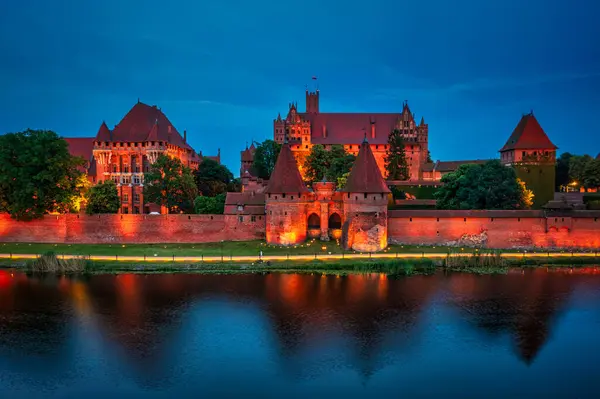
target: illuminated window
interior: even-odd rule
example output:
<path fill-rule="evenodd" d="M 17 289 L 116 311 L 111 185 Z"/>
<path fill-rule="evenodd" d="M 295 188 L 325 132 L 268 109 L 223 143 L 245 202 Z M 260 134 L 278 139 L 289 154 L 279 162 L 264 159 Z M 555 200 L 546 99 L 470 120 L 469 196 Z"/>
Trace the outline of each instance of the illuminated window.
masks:
<path fill-rule="evenodd" d="M 126 203 L 128 202 L 128 194 L 123 194 L 123 202 Z"/>
<path fill-rule="evenodd" d="M 134 202 L 140 202 L 140 194 L 136 193 L 135 195 L 134 193 Z"/>

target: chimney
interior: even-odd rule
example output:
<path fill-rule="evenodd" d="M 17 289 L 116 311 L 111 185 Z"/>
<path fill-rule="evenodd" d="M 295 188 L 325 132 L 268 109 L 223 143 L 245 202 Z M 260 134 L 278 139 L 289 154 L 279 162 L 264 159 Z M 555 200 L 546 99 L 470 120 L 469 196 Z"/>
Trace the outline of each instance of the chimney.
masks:
<path fill-rule="evenodd" d="M 376 132 L 375 131 L 375 122 L 373 121 L 371 121 L 371 138 L 374 139 L 375 137 Z"/>
<path fill-rule="evenodd" d="M 183 139 L 184 143 L 187 143 L 187 132 L 188 131 L 184 130 Z"/>

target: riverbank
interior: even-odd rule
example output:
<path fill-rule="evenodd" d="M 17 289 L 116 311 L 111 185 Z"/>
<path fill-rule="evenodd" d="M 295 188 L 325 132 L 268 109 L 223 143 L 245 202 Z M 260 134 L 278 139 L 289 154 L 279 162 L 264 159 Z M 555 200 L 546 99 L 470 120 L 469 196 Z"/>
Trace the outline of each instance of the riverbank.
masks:
<path fill-rule="evenodd" d="M 404 254 L 400 257 L 394 257 L 390 254 L 360 254 L 343 258 L 328 254 L 327 259 L 314 259 L 309 256 L 294 256 L 290 258 L 271 256 L 275 260 L 243 259 L 247 257 L 233 257 L 232 260 L 214 257 L 209 260 L 191 262 L 179 257 L 174 261 L 164 257 L 139 260 L 136 256 L 132 261 L 123 256 L 118 259 L 100 260 L 73 255 L 47 255 L 43 256 L 31 255 L 27 258 L 0 258 L 0 268 L 15 269 L 25 271 L 50 271 L 62 273 L 86 273 L 93 274 L 116 273 L 189 273 L 216 274 L 255 273 L 311 273 L 344 275 L 358 273 L 381 273 L 392 276 L 405 276 L 419 274 L 430 274 L 439 269 L 449 271 L 482 274 L 502 274 L 515 267 L 575 267 L 587 265 L 600 265 L 600 257 L 587 253 L 554 255 L 502 253 L 492 254 L 488 253 L 456 254 L 452 255 L 436 253 L 428 254 Z M 40 262 L 40 258 L 47 258 L 51 261 Z"/>

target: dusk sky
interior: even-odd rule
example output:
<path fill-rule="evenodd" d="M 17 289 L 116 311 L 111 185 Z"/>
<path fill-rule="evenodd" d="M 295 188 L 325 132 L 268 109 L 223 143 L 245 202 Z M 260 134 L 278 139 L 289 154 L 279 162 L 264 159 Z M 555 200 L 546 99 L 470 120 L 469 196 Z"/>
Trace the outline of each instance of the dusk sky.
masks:
<path fill-rule="evenodd" d="M 0 10 L 0 132 L 14 132 L 30 128 L 51 129 L 64 136 L 94 136 L 104 119 L 111 129 L 138 100 L 161 108 L 180 132 L 187 129 L 190 144 L 205 155 L 214 155 L 220 147 L 224 163 L 238 175 L 240 152 L 248 141 L 272 138 L 272 123 L 278 112 L 285 116 L 288 103 L 295 100 L 303 111 L 305 84 L 312 84 L 311 76 L 318 76 L 322 112 L 401 112 L 403 100 L 408 100 L 411 110 L 429 124 L 432 159 L 451 160 L 493 158 L 523 114 L 533 110 L 543 128 L 561 151 L 596 154 L 600 153 L 600 2 L 596 0 L 509 0 L 329 1 L 325 0 L 277 1 L 218 0 L 214 1 L 103 0 L 99 2 L 55 0 L 3 1 Z"/>

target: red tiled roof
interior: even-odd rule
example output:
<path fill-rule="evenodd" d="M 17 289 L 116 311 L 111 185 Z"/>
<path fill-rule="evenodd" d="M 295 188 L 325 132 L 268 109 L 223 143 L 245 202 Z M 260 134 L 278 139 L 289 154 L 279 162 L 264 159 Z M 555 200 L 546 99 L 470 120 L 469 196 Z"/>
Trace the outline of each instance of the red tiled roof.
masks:
<path fill-rule="evenodd" d="M 523 116 L 500 152 L 511 150 L 544 149 L 558 149 L 550 140 L 532 113 Z"/>
<path fill-rule="evenodd" d="M 362 142 L 365 132 L 369 135 L 369 140 L 371 144 L 387 144 L 389 135 L 395 127 L 398 120 L 402 114 L 397 113 L 303 113 L 301 115 L 303 119 L 311 122 L 311 143 L 316 144 L 358 144 Z M 371 121 L 375 122 L 375 138 L 371 138 Z M 323 137 L 323 131 L 326 131 L 326 137 Z"/>
<path fill-rule="evenodd" d="M 251 147 L 241 151 L 241 160 L 244 161 L 251 162 L 253 161 L 255 149 Z"/>
<path fill-rule="evenodd" d="M 112 135 L 108 127 L 105 122 L 103 122 L 100 127 L 98 132 L 96 136 L 96 141 L 105 142 L 113 141 L 112 140 Z"/>
<path fill-rule="evenodd" d="M 299 193 L 308 192 L 308 190 L 303 182 L 294 157 L 289 147 L 289 143 L 284 143 L 281 149 L 276 163 L 264 193 Z"/>
<path fill-rule="evenodd" d="M 92 158 L 93 153 L 94 141 L 97 139 L 93 137 L 87 137 L 83 138 L 63 138 L 68 144 L 68 149 L 70 154 L 74 156 L 83 157 L 88 163 Z"/>
<path fill-rule="evenodd" d="M 163 141 L 182 148 L 191 149 L 189 145 L 185 143 L 182 137 L 162 111 L 155 106 L 150 106 L 144 103 L 138 102 L 132 108 L 112 131 L 112 141 L 117 142 L 134 142 L 157 141 Z"/>
<path fill-rule="evenodd" d="M 365 139 L 362 143 L 358 154 L 347 180 L 346 185 L 342 191 L 356 193 L 390 193 L 385 181 L 382 176 L 368 141 Z"/>
<path fill-rule="evenodd" d="M 265 204 L 265 193 L 247 192 L 227 192 L 226 198 L 225 205 L 256 205 L 256 206 Z"/>

